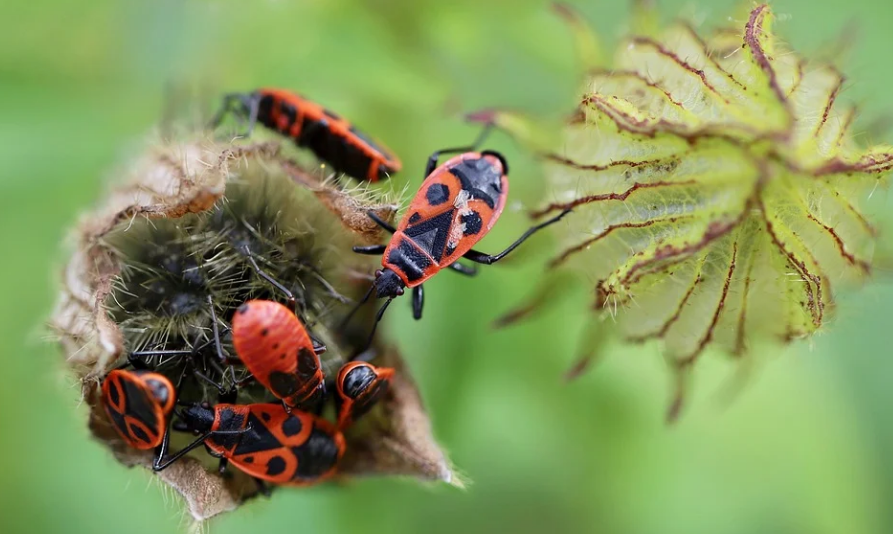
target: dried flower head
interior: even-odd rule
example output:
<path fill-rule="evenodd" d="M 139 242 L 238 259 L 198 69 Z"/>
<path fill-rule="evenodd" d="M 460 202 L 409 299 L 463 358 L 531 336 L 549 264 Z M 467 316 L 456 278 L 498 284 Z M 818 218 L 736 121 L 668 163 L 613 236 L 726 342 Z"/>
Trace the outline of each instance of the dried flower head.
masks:
<path fill-rule="evenodd" d="M 845 79 L 832 65 L 812 63 L 790 49 L 772 32 L 773 16 L 768 5 L 755 6 L 743 27 L 720 29 L 704 37 L 684 23 L 656 32 L 651 14 L 641 10 L 636 17 L 646 34 L 625 38 L 609 65 L 600 64 L 588 73 L 576 111 L 557 136 L 549 137 L 520 115 L 500 112 L 477 116 L 493 120 L 543 155 L 553 200 L 534 212 L 536 218 L 573 206 L 574 214 L 558 229 L 563 249 L 550 263 L 553 268 L 571 266 L 594 282 L 593 311 L 611 313 L 624 337 L 632 341 L 659 339 L 680 381 L 670 418 L 678 413 L 686 373 L 709 345 L 740 356 L 760 340 L 787 342 L 814 334 L 832 316 L 834 289 L 842 283 L 862 280 L 869 274 L 876 231 L 864 214 L 863 205 L 893 166 L 893 146 L 860 147 L 851 129 L 855 111 L 838 99 Z M 570 9 L 560 7 L 563 16 L 570 19 L 584 58 L 600 57 L 592 34 Z"/>
<path fill-rule="evenodd" d="M 323 369 L 329 377 L 364 344 L 373 317 L 362 313 L 344 330 L 337 328 L 350 302 L 366 288 L 356 279 L 372 269 L 366 258 L 350 253 L 350 245 L 380 240 L 379 230 L 364 213 L 372 209 L 385 220 L 392 219 L 397 208 L 375 192 L 347 189 L 299 166 L 280 154 L 279 142 L 236 144 L 218 142 L 191 132 L 173 141 L 152 138 L 144 155 L 130 166 L 125 184 L 114 191 L 102 209 L 85 218 L 76 234 L 74 256 L 64 271 L 65 283 L 52 323 L 91 408 L 90 429 L 126 465 L 152 466 L 153 452 L 132 449 L 121 441 L 99 403 L 98 385 L 109 370 L 126 362 L 125 355 L 136 350 L 177 350 L 214 351 L 214 318 L 221 337 L 221 349 L 235 358 L 228 330 L 234 309 L 248 299 L 261 298 L 283 301 L 282 292 L 258 275 L 251 260 L 295 295 L 303 320 L 328 350 L 322 356 Z M 433 437 L 420 397 L 397 352 L 379 342 L 375 364 L 397 369 L 386 396 L 370 414 L 346 431 L 347 450 L 338 467 L 338 476 L 405 475 L 462 485 Z M 234 470 L 221 477 L 209 456 L 199 450 L 157 474 L 159 478 L 182 494 L 194 519 L 202 520 L 234 508 L 258 491 L 249 476 Z M 180 400 L 216 402 L 219 391 L 201 380 L 181 380 Z M 149 363 L 176 383 L 188 373 L 184 357 L 152 356 Z M 276 401 L 262 386 L 248 381 L 239 388 L 238 403 Z M 220 365 L 205 365 L 214 360 L 201 355 L 202 371 L 218 382 L 235 381 Z M 193 436 L 178 436 L 173 442 L 174 450 L 191 440 Z"/>

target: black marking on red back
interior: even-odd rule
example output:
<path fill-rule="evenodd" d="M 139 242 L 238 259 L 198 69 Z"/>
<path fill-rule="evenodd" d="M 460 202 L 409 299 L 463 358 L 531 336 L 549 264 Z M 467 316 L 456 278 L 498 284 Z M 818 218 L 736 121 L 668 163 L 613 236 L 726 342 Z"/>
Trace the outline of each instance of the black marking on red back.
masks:
<path fill-rule="evenodd" d="M 424 275 L 424 270 L 431 265 L 431 260 L 410 242 L 409 238 L 404 238 L 399 241 L 396 247 L 391 248 L 387 258 L 387 262 L 395 266 L 402 271 L 410 282 L 421 279 Z"/>
<path fill-rule="evenodd" d="M 267 460 L 266 467 L 267 468 L 266 473 L 269 476 L 276 476 L 282 473 L 285 469 L 287 464 L 284 458 L 280 456 L 275 456 Z"/>
<path fill-rule="evenodd" d="M 109 389 L 109 395 L 114 405 L 118 405 L 120 401 L 120 393 L 118 389 L 117 385 L 115 381 L 110 381 L 108 391 Z"/>
<path fill-rule="evenodd" d="M 390 159 L 387 154 L 387 153 L 382 147 L 377 144 L 369 137 L 352 125 L 349 128 L 349 132 L 355 136 L 366 144 L 372 149 L 376 152 L 382 155 L 384 159 Z"/>
<path fill-rule="evenodd" d="M 156 401 L 148 395 L 147 391 L 130 380 L 120 380 L 124 386 L 125 414 L 133 417 L 144 423 L 148 428 L 158 428 L 160 422 L 156 420 L 155 413 Z"/>
<path fill-rule="evenodd" d="M 278 130 L 277 125 L 272 122 L 272 114 L 271 112 L 274 105 L 276 105 L 276 100 L 272 95 L 266 94 L 261 94 L 258 99 L 258 104 L 257 121 L 261 124 L 271 129 Z"/>
<path fill-rule="evenodd" d="M 434 217 L 422 221 L 414 225 L 405 227 L 404 234 L 412 240 L 415 245 L 438 262 L 443 256 L 443 252 L 449 237 L 455 211 L 453 208 Z"/>
<path fill-rule="evenodd" d="M 455 166 L 449 169 L 450 173 L 457 177 L 463 190 L 467 191 L 473 198 L 481 200 L 487 204 L 491 209 L 495 209 L 502 191 L 502 173 L 488 160 L 484 158 L 464 160 Z"/>
<path fill-rule="evenodd" d="M 229 409 L 218 409 L 219 413 L 219 423 L 216 430 L 228 431 L 232 432 L 245 428 L 245 418 L 243 414 Z M 216 444 L 230 451 L 237 444 L 242 443 L 242 439 L 251 432 L 241 434 L 212 435 L 208 441 Z"/>
<path fill-rule="evenodd" d="M 310 384 L 315 384 L 319 369 L 319 358 L 313 351 L 305 347 L 299 348 L 296 356 L 297 360 L 297 367 L 295 373 L 289 373 L 278 371 L 274 371 L 269 374 L 268 379 L 271 391 L 279 398 L 285 398 L 293 395 L 299 392 Z"/>
<path fill-rule="evenodd" d="M 468 236 L 477 234 L 481 231 L 483 222 L 478 212 L 472 210 L 468 213 L 462 214 L 459 222 L 464 225 L 463 235 Z"/>
<path fill-rule="evenodd" d="M 283 100 L 278 103 L 280 115 L 285 117 L 287 120 L 281 124 L 281 128 L 276 128 L 282 133 L 287 134 L 297 119 L 298 111 L 297 106 L 287 101 Z"/>
<path fill-rule="evenodd" d="M 283 422 L 281 430 L 285 436 L 290 437 L 300 434 L 303 428 L 303 424 L 300 418 L 295 416 L 290 416 Z"/>
<path fill-rule="evenodd" d="M 352 138 L 335 135 L 328 127 L 328 123 L 316 122 L 308 119 L 303 126 L 298 145 L 307 147 L 311 150 L 322 160 L 326 161 L 336 170 L 361 180 L 367 179 L 370 165 L 372 160 Z"/>
<path fill-rule="evenodd" d="M 133 380 L 123 377 L 118 381 L 110 381 L 109 386 L 109 395 L 112 401 L 117 405 L 122 395 L 124 399 L 124 408 L 122 413 L 117 412 L 111 405 L 107 410 L 115 427 L 122 433 L 145 443 L 149 443 L 152 439 L 140 428 L 132 425 L 128 425 L 125 416 L 132 417 L 151 429 L 161 432 L 161 422 L 156 417 L 155 406 L 156 400 L 149 396 L 148 392 Z M 118 390 L 117 383 L 122 384 L 123 392 Z"/>
<path fill-rule="evenodd" d="M 315 377 L 319 368 L 319 358 L 314 352 L 306 347 L 302 347 L 298 350 L 297 357 L 297 372 L 300 378 L 305 382 Z"/>
<path fill-rule="evenodd" d="M 430 185 L 426 191 L 426 199 L 430 205 L 435 206 L 441 205 L 449 200 L 450 191 L 447 185 L 440 183 L 434 183 Z"/>
<path fill-rule="evenodd" d="M 278 371 L 273 371 L 269 374 L 268 379 L 270 386 L 270 390 L 279 398 L 285 398 L 295 394 L 300 390 L 304 383 L 297 374 Z"/>
<path fill-rule="evenodd" d="M 324 474 L 335 466 L 338 460 L 340 450 L 331 435 L 315 426 L 310 436 L 304 444 L 298 447 L 293 447 L 292 451 L 298 459 L 298 467 L 293 480 L 312 480 Z"/>
<path fill-rule="evenodd" d="M 221 436 L 221 438 L 229 438 L 234 442 L 235 448 L 232 452 L 232 456 L 237 456 L 280 448 L 282 444 L 269 430 L 265 423 L 260 420 L 254 413 L 249 413 L 247 425 L 250 425 L 251 429 L 243 433 L 232 436 Z M 214 437 L 219 442 L 223 440 Z"/>
<path fill-rule="evenodd" d="M 354 127 L 350 125 L 348 137 L 333 133 L 329 126 L 329 119 L 341 120 L 336 114 L 324 108 L 323 112 L 328 118 L 311 119 L 304 114 L 297 138 L 292 139 L 298 146 L 308 148 L 320 159 L 327 162 L 338 171 L 361 180 L 367 179 L 372 159 L 358 143 L 363 142 L 385 161 L 391 160 L 387 152 L 370 138 Z M 261 94 L 258 101 L 257 121 L 269 128 L 290 136 L 290 131 L 299 114 L 300 103 L 292 100 L 277 100 L 273 95 Z M 288 119 L 283 125 L 283 129 L 272 121 L 272 111 L 274 106 L 279 106 L 278 113 Z M 378 179 L 387 178 L 388 168 L 383 165 L 378 170 Z"/>

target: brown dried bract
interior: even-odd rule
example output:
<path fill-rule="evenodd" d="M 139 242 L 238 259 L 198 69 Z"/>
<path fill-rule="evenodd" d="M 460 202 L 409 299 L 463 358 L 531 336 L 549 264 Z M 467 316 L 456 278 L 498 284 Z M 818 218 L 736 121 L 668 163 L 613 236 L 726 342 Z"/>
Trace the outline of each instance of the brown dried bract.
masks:
<path fill-rule="evenodd" d="M 218 143 L 202 138 L 180 144 L 156 143 L 131 166 L 124 184 L 113 190 L 102 207 L 84 218 L 72 236 L 73 254 L 63 273 L 63 283 L 50 326 L 58 336 L 69 366 L 82 384 L 83 397 L 91 408 L 89 426 L 94 436 L 109 447 L 120 462 L 128 466 L 138 465 L 151 469 L 153 452 L 130 449 L 118 438 L 99 402 L 98 386 L 103 376 L 117 363 L 125 347 L 122 332 L 110 318 L 106 305 L 120 267 L 114 253 L 102 239 L 115 228 L 136 217 L 173 218 L 208 210 L 225 195 L 226 184 L 240 167 L 252 162 L 260 163 L 266 172 L 286 172 L 297 185 L 311 189 L 323 205 L 339 217 L 345 228 L 355 233 L 361 242 L 381 241 L 381 230 L 370 223 L 365 211 L 372 210 L 388 221 L 394 218 L 396 205 L 370 202 L 370 195 L 359 197 L 297 166 L 279 154 L 279 143 L 263 143 L 238 146 Z M 429 420 L 414 384 L 396 351 L 386 351 L 378 363 L 398 369 L 388 395 L 370 416 L 370 424 L 359 424 L 347 433 L 347 451 L 341 478 L 370 475 L 409 475 L 425 480 L 440 480 L 461 486 L 447 459 L 431 435 Z M 222 477 L 195 458 L 187 457 L 158 474 L 159 478 L 182 495 L 193 518 L 200 521 L 234 509 L 258 492 L 255 484 L 247 476 Z"/>

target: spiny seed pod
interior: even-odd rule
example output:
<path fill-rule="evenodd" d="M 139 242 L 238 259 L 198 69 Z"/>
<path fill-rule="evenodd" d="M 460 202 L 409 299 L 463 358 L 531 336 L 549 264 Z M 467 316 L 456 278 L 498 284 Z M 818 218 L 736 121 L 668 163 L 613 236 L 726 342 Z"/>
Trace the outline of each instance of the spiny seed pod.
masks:
<path fill-rule="evenodd" d="M 196 367 L 214 382 L 231 384 L 246 374 L 234 350 L 229 329 L 234 310 L 247 299 L 283 300 L 282 292 L 258 274 L 252 262 L 295 295 L 300 316 L 314 336 L 328 348 L 321 356 L 324 373 L 334 379 L 341 364 L 362 347 L 373 321 L 371 313 L 361 314 L 343 331 L 338 327 L 351 301 L 364 291 L 367 283 L 355 283 L 374 269 L 368 258 L 351 253 L 351 245 L 381 241 L 378 227 L 365 215 L 368 209 L 391 221 L 397 208 L 369 191 L 345 189 L 299 167 L 279 153 L 279 142 L 235 145 L 216 141 L 194 132 L 181 135 L 174 141 L 152 138 L 144 155 L 128 167 L 126 183 L 114 191 L 101 209 L 86 217 L 74 236 L 74 255 L 64 271 L 64 286 L 51 323 L 64 349 L 68 364 L 81 383 L 83 395 L 91 409 L 90 428 L 96 438 L 109 447 L 121 463 L 151 468 L 154 453 L 129 447 L 118 437 L 100 402 L 99 383 L 110 370 L 127 362 L 126 355 L 138 350 L 170 350 L 193 351 L 186 356 L 151 356 L 144 362 L 179 386 L 178 397 L 183 402 L 217 401 L 222 392 L 189 373 Z M 385 397 L 369 414 L 345 432 L 346 452 L 338 464 L 337 477 L 373 475 L 405 475 L 463 485 L 433 438 L 419 395 L 397 352 L 378 342 L 374 364 L 396 370 Z M 198 521 L 235 508 L 258 491 L 250 477 L 231 467 L 227 478 L 219 474 L 212 459 L 200 448 L 157 475 L 185 498 L 191 515 Z M 249 382 L 239 385 L 237 403 L 279 401 L 262 386 Z M 180 448 L 193 437 L 173 432 L 172 450 Z M 214 344 L 216 325 L 226 362 L 220 364 Z"/>
<path fill-rule="evenodd" d="M 676 417 L 682 399 L 684 378 L 708 345 L 741 357 L 760 341 L 788 342 L 812 335 L 827 322 L 834 309 L 834 292 L 840 284 L 863 280 L 870 272 L 876 232 L 862 206 L 893 166 L 893 146 L 862 147 L 855 141 L 852 126 L 855 110 L 839 101 L 844 79 L 832 65 L 811 63 L 791 50 L 772 33 L 773 16 L 768 5 L 754 7 L 742 28 L 724 28 L 704 37 L 684 23 L 658 32 L 649 13 L 640 12 L 637 17 L 646 33 L 623 40 L 612 63 L 591 66 L 575 113 L 556 136 L 517 114 L 498 112 L 475 117 L 493 121 L 543 155 L 552 199 L 532 214 L 539 218 L 573 206 L 567 225 L 556 226 L 563 248 L 551 262 L 553 269 L 571 267 L 594 283 L 592 310 L 612 314 L 622 335 L 631 342 L 659 339 L 680 380 L 669 417 Z M 596 41 L 574 12 L 561 6 L 560 13 L 570 19 L 584 58 L 598 57 Z"/>

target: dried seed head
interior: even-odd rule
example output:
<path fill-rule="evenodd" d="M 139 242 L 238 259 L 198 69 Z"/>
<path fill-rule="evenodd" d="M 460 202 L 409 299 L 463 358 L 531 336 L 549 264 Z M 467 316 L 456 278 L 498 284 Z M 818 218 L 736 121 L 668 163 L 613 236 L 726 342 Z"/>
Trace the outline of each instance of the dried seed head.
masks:
<path fill-rule="evenodd" d="M 352 244 L 376 242 L 384 238 L 364 213 L 373 209 L 382 219 L 391 220 L 397 208 L 379 194 L 361 190 L 350 191 L 305 170 L 280 155 L 277 142 L 237 145 L 219 143 L 193 133 L 176 142 L 153 139 L 143 157 L 130 166 L 126 183 L 111 194 L 104 207 L 85 219 L 76 233 L 74 255 L 64 271 L 65 282 L 52 323 L 91 408 L 90 429 L 126 465 L 152 466 L 153 452 L 130 448 L 120 440 L 99 403 L 98 385 L 108 371 L 126 361 L 122 355 L 135 350 L 196 350 L 213 339 L 212 304 L 224 351 L 235 357 L 228 329 L 233 310 L 248 298 L 283 300 L 281 292 L 255 273 L 251 259 L 295 295 L 303 320 L 328 349 L 322 356 L 323 368 L 330 377 L 357 348 L 356 343 L 371 326 L 371 314 L 359 314 L 345 333 L 336 328 L 352 300 L 367 288 L 350 281 L 355 272 L 372 272 L 370 259 L 349 252 Z M 346 433 L 347 453 L 338 472 L 341 477 L 369 475 L 407 475 L 459 485 L 446 458 L 430 434 L 430 426 L 413 383 L 396 352 L 379 343 L 376 364 L 399 369 L 388 393 L 375 409 Z M 257 492 L 257 487 L 249 477 L 231 468 L 232 477 L 220 477 L 210 456 L 200 450 L 158 474 L 159 478 L 182 494 L 194 519 L 202 520 L 235 508 Z M 200 381 L 186 379 L 179 392 L 181 401 L 216 401 L 219 391 Z M 154 356 L 148 362 L 175 382 L 188 371 L 184 358 Z M 272 395 L 259 385 L 249 383 L 240 388 L 238 402 L 274 402 Z M 220 367 L 209 366 L 203 371 L 218 382 L 233 382 Z M 173 442 L 174 451 L 193 438 L 177 434 Z"/>
<path fill-rule="evenodd" d="M 544 155 L 554 200 L 534 212 L 539 217 L 573 206 L 575 212 L 556 228 L 563 249 L 551 262 L 552 267 L 572 266 L 598 284 L 593 289 L 593 309 L 614 314 L 621 333 L 633 342 L 658 338 L 679 374 L 691 367 L 708 345 L 742 356 L 755 341 L 768 340 L 786 342 L 814 334 L 828 319 L 834 308 L 832 289 L 844 282 L 859 281 L 869 275 L 876 232 L 864 214 L 863 205 L 893 166 L 893 146 L 859 147 L 851 127 L 855 111 L 839 102 L 843 78 L 831 65 L 813 64 L 786 47 L 772 32 L 773 15 L 766 4 L 751 10 L 744 28 L 723 28 L 704 38 L 684 23 L 624 40 L 611 65 L 599 65 L 589 73 L 576 111 L 556 139 L 544 140 L 522 116 L 495 112 L 489 117 Z M 575 18 L 574 32 L 587 32 Z M 670 416 L 678 411 L 679 395 Z"/>

